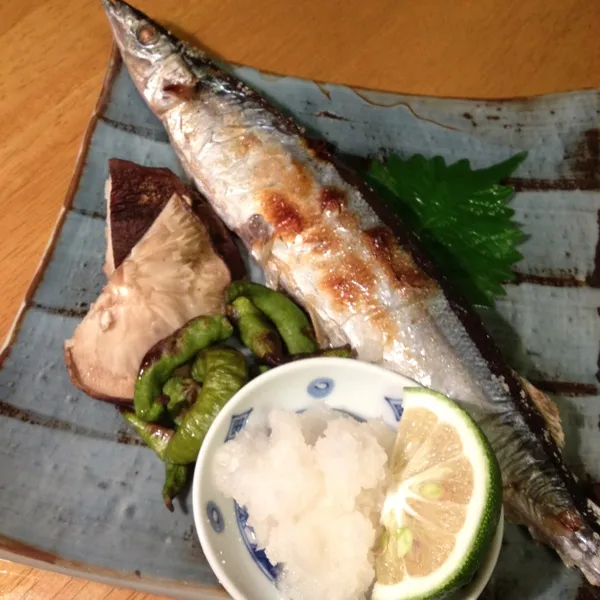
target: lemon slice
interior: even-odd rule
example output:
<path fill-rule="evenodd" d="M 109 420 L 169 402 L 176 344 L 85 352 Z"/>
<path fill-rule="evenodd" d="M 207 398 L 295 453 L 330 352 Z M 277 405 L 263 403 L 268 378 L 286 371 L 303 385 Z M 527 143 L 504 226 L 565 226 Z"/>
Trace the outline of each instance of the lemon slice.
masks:
<path fill-rule="evenodd" d="M 470 580 L 488 551 L 500 518 L 502 485 L 499 466 L 489 443 L 482 432 L 469 415 L 446 397 L 425 388 L 405 388 L 403 395 L 403 412 L 391 461 L 392 480 L 382 509 L 380 534 L 375 547 L 376 582 L 371 596 L 375 600 L 411 600 L 442 597 Z"/>

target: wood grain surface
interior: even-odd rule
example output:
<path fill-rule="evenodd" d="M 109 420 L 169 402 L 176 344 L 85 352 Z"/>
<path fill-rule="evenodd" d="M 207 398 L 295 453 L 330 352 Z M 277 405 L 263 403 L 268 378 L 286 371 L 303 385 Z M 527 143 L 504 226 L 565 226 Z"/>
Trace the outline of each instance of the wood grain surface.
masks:
<path fill-rule="evenodd" d="M 600 17 L 600 2 L 585 0 L 420 0 L 216 0 L 139 0 L 138 6 L 204 46 L 224 58 L 272 72 L 353 85 L 416 94 L 469 97 L 512 97 L 600 86 L 600 36 L 596 33 Z M 99 92 L 112 41 L 99 0 L 60 1 L 56 0 L 7 0 L 0 4 L 0 184 L 0 278 L 4 285 L 0 307 L 0 338 L 4 339 L 43 252 L 68 187 L 82 135 Z M 118 589 L 0 561 L 0 600 L 149 600 L 152 596 Z"/>

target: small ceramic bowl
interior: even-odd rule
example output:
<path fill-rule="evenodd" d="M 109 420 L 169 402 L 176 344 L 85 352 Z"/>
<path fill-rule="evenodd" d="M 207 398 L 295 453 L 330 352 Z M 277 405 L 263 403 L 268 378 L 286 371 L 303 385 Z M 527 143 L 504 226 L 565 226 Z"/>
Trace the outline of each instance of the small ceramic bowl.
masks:
<path fill-rule="evenodd" d="M 395 429 L 402 415 L 402 388 L 418 385 L 411 380 L 381 367 L 353 360 L 336 358 L 316 358 L 298 361 L 271 370 L 250 382 L 230 400 L 214 421 L 203 443 L 196 465 L 193 484 L 193 510 L 196 527 L 203 550 L 210 565 L 222 585 L 235 600 L 279 600 L 280 596 L 275 586 L 278 570 L 257 546 L 252 530 L 247 525 L 247 514 L 244 508 L 221 494 L 213 483 L 213 459 L 217 449 L 235 436 L 245 425 L 250 413 L 255 418 L 264 418 L 272 408 L 277 407 L 292 411 L 300 411 L 320 402 L 362 419 L 380 418 Z M 488 582 L 498 559 L 503 533 L 502 517 L 491 550 L 471 583 L 460 591 L 456 598 L 462 600 L 475 600 Z"/>

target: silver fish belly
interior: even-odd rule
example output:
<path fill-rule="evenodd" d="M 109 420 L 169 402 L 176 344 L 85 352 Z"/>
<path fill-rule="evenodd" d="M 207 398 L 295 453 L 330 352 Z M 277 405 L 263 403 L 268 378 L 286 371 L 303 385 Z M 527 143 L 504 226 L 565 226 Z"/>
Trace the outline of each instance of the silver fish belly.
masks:
<path fill-rule="evenodd" d="M 527 525 L 533 536 L 556 549 L 568 566 L 577 565 L 593 585 L 600 585 L 600 529 L 597 516 L 564 464 L 559 449 L 527 388 L 505 363 L 476 315 L 454 293 L 398 219 L 387 214 L 379 199 L 320 146 L 305 139 L 299 127 L 268 104 L 262 97 L 222 70 L 202 52 L 189 47 L 141 13 L 119 0 L 103 0 L 119 49 L 138 89 L 163 123 L 182 164 L 228 227 L 237 233 L 264 270 L 270 286 L 281 286 L 310 312 L 322 344 L 352 344 L 361 360 L 379 363 L 459 401 L 479 422 L 494 447 L 502 469 L 506 513 L 515 521 Z"/>

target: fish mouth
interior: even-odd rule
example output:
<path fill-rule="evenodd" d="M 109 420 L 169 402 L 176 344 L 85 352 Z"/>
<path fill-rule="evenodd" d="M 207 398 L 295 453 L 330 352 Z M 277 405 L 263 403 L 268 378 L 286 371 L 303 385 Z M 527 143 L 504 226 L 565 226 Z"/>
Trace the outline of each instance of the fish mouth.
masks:
<path fill-rule="evenodd" d="M 114 38 L 121 51 L 127 54 L 138 54 L 153 50 L 158 45 L 167 46 L 171 49 L 178 49 L 182 43 L 165 28 L 138 9 L 123 0 L 101 0 L 101 2 L 112 30 Z"/>
<path fill-rule="evenodd" d="M 155 27 L 163 33 L 167 33 L 165 29 L 141 11 L 123 0 L 100 0 L 111 24 L 118 22 L 124 24 L 127 22 L 144 22 L 150 24 Z"/>
<path fill-rule="evenodd" d="M 104 9 L 110 24 L 113 29 L 116 41 L 120 43 L 128 32 L 134 32 L 139 25 L 144 24 L 150 25 L 158 29 L 162 29 L 144 13 L 123 0 L 101 0 Z"/>
<path fill-rule="evenodd" d="M 147 19 L 146 15 L 123 0 L 101 0 L 103 6 L 106 12 L 111 16 L 117 16 L 121 17 L 128 13 L 139 18 Z"/>
<path fill-rule="evenodd" d="M 117 43 L 121 45 L 127 33 L 127 27 L 126 22 L 127 16 L 133 17 L 135 13 L 133 8 L 121 0 L 101 0 L 104 9 L 110 25 L 113 31 L 114 38 Z"/>

